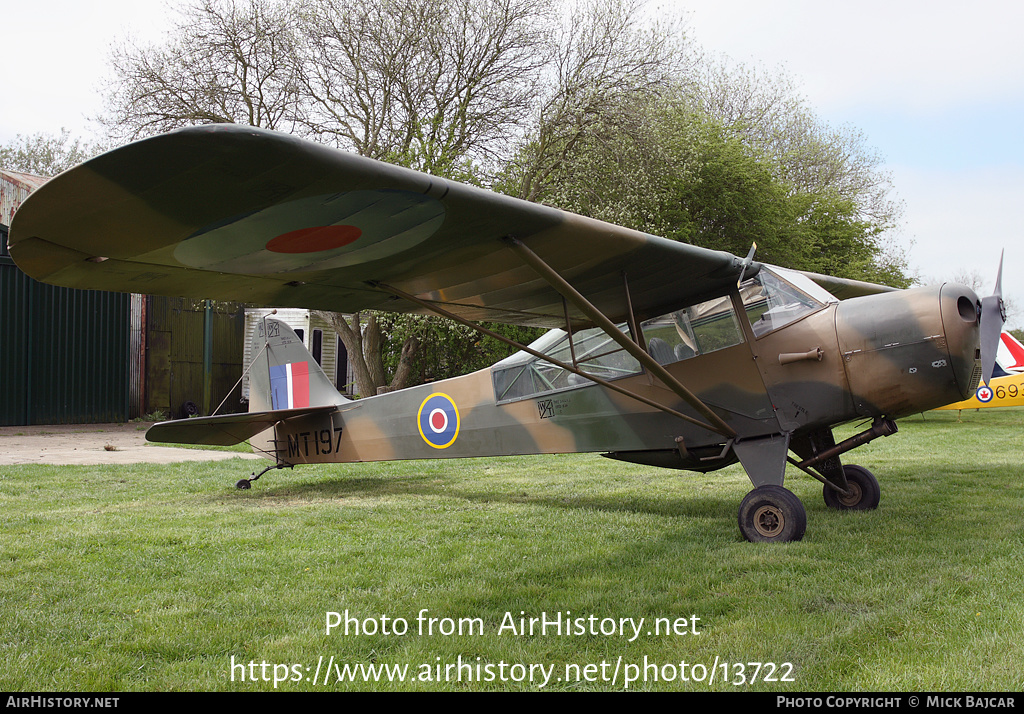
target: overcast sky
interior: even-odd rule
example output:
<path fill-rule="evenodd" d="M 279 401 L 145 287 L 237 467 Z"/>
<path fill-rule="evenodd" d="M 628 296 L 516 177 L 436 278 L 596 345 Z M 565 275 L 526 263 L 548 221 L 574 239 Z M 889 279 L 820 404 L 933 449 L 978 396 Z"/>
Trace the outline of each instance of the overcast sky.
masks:
<path fill-rule="evenodd" d="M 863 130 L 892 173 L 897 194 L 906 203 L 905 228 L 901 241 L 907 247 L 911 268 L 930 281 L 947 279 L 960 269 L 979 272 L 992 287 L 1001 248 L 1006 249 L 1003 289 L 1021 309 L 1014 326 L 1024 323 L 1024 288 L 1016 277 L 1024 267 L 1024 222 L 1020 205 L 1024 196 L 1024 139 L 1021 134 L 1024 111 L 1024 51 L 1019 35 L 1024 25 L 1024 2 L 981 0 L 961 2 L 890 0 L 844 2 L 813 0 L 699 0 L 657 3 L 689 13 L 689 34 L 704 50 L 771 70 L 783 69 L 794 79 L 820 117 L 834 125 L 850 125 Z M 88 120 L 101 110 L 100 82 L 107 75 L 106 58 L 109 45 L 128 34 L 158 41 L 170 15 L 164 3 L 147 0 L 24 0 L 6 5 L 2 40 L 4 58 L 0 81 L 0 143 L 41 131 L 57 134 L 63 126 L 79 137 L 91 138 L 95 129 Z"/>

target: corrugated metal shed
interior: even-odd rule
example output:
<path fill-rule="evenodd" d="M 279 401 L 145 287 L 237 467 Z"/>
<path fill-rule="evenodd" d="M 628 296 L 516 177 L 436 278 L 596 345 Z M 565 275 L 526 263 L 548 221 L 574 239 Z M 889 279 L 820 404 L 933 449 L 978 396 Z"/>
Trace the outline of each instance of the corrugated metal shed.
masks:
<path fill-rule="evenodd" d="M 124 421 L 133 416 L 129 402 L 129 373 L 130 353 L 129 326 L 130 307 L 128 294 L 73 290 L 42 284 L 28 277 L 14 264 L 7 249 L 8 225 L 14 213 L 32 190 L 45 183 L 46 178 L 0 170 L 0 425 L 12 425 Z"/>

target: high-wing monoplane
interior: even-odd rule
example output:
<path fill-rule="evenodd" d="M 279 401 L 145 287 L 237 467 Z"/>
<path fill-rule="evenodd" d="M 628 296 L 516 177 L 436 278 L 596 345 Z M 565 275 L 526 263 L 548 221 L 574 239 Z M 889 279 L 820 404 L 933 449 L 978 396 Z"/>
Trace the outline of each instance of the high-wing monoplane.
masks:
<path fill-rule="evenodd" d="M 267 318 L 256 332 L 248 414 L 210 416 L 153 425 L 147 437 L 160 442 L 227 444 L 249 440 L 279 467 L 310 463 L 578 452 L 593 452 L 632 463 L 709 472 L 739 461 L 754 486 L 738 508 L 741 534 L 751 541 L 792 541 L 804 536 L 807 513 L 798 498 L 783 486 L 787 464 L 821 482 L 825 502 L 835 509 L 872 509 L 879 503 L 879 484 L 870 471 L 841 461 L 851 449 L 897 431 L 895 419 L 965 398 L 973 392 L 1002 330 L 1001 301 L 953 283 L 904 291 L 780 269 L 726 253 L 698 248 L 316 145 L 287 135 L 233 125 L 214 125 L 153 137 L 104 154 L 49 181 L 26 201 L 13 220 L 9 251 L 24 271 L 41 280 L 72 287 L 198 297 L 349 312 L 369 309 L 439 314 L 469 325 L 490 321 L 552 328 L 546 335 L 490 368 L 462 377 L 353 401 L 339 395 L 292 332 L 281 322 Z M 871 426 L 836 444 L 832 427 L 854 420 Z"/>

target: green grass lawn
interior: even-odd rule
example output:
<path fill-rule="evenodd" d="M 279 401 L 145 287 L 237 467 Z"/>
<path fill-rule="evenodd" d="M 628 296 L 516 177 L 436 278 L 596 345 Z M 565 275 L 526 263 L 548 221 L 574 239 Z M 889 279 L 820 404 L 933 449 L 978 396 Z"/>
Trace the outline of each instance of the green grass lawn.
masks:
<path fill-rule="evenodd" d="M 741 541 L 735 515 L 750 483 L 737 467 L 705 476 L 642 468 L 585 455 L 305 467 L 269 473 L 243 493 L 232 486 L 254 467 L 240 460 L 160 466 L 3 467 L 0 471 L 0 654 L 0 690 L 238 690 L 277 689 L 364 690 L 537 689 L 549 670 L 545 689 L 623 689 L 630 674 L 629 689 L 801 691 L 1024 690 L 1024 504 L 1020 461 L 1024 409 L 957 414 L 934 412 L 900 422 L 900 432 L 848 455 L 877 474 L 882 486 L 881 507 L 870 513 L 835 513 L 824 507 L 820 484 L 789 468 L 787 482 L 809 511 L 804 541 L 766 547 Z M 645 618 L 640 634 L 527 634 L 498 630 L 508 619 L 546 614 L 604 622 Z M 405 682 L 386 682 L 321 682 L 328 665 L 407 665 Z M 346 611 L 366 627 L 392 633 L 326 632 L 327 613 Z M 653 634 L 654 618 L 695 622 L 698 633 Z M 463 634 L 419 633 L 417 615 L 425 609 L 437 628 L 463 626 Z"/>

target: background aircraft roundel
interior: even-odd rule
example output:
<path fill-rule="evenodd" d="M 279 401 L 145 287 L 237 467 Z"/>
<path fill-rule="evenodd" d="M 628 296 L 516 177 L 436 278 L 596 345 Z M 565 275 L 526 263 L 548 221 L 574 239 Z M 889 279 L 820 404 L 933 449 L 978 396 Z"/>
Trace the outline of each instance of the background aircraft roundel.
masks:
<path fill-rule="evenodd" d="M 240 274 L 268 274 L 328 270 L 387 258 L 418 245 L 433 235 L 444 221 L 445 212 L 442 203 L 430 197 L 404 190 L 356 190 L 347 192 L 312 196 L 271 205 L 261 210 L 240 215 L 205 226 L 176 246 L 173 256 L 178 262 L 193 268 Z"/>

